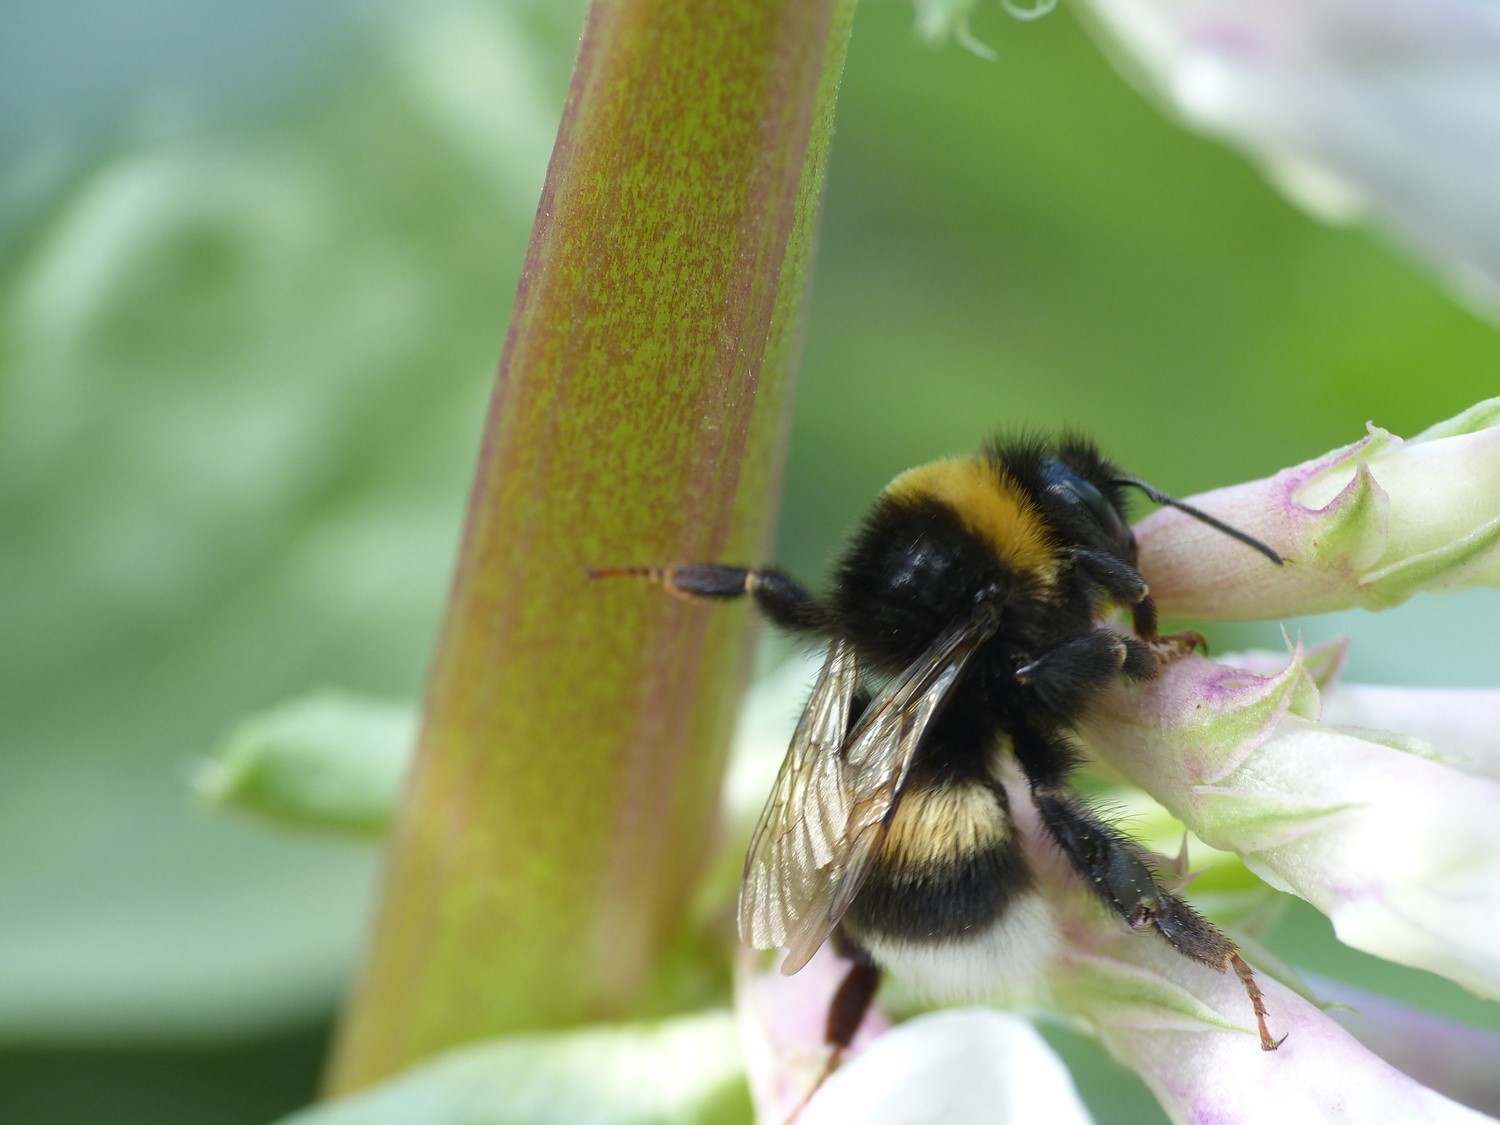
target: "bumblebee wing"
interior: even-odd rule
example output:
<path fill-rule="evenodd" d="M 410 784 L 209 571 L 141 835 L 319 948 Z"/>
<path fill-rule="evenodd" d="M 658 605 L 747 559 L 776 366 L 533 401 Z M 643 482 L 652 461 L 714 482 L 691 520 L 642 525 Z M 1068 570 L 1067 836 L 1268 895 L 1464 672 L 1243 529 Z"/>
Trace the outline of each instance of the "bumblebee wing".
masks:
<path fill-rule="evenodd" d="M 806 785 L 800 796 L 821 803 L 815 811 L 798 803 L 790 785 L 788 804 L 775 810 L 774 821 L 785 826 L 785 832 L 832 844 L 827 860 L 810 865 L 814 852 L 808 847 L 776 856 L 780 864 L 768 867 L 780 888 L 755 886 L 748 868 L 741 901 L 742 934 L 755 935 L 754 927 L 746 927 L 747 914 L 755 915 L 761 893 L 778 906 L 775 927 L 768 928 L 766 947 L 783 944 L 788 951 L 781 970 L 791 974 L 804 966 L 838 923 L 866 879 L 882 844 L 915 754 L 930 723 L 974 652 L 996 631 L 994 619 L 990 615 L 953 626 L 875 698 L 834 754 L 823 750 L 803 768 L 820 783 Z M 834 662 L 833 649 L 804 716 L 805 724 L 820 700 L 820 689 Z M 844 706 L 844 724 L 859 669 L 853 667 Z M 797 752 L 804 726 L 800 723 L 784 772 Z M 775 807 L 783 789 L 779 781 L 770 806 Z"/>
<path fill-rule="evenodd" d="M 739 902 L 739 926 L 742 939 L 755 948 L 770 949 L 786 945 L 801 926 L 821 915 L 831 890 L 829 874 L 842 847 L 849 810 L 844 760 L 839 753 L 849 726 L 852 702 L 860 676 L 854 647 L 843 639 L 833 640 L 750 843 Z"/>

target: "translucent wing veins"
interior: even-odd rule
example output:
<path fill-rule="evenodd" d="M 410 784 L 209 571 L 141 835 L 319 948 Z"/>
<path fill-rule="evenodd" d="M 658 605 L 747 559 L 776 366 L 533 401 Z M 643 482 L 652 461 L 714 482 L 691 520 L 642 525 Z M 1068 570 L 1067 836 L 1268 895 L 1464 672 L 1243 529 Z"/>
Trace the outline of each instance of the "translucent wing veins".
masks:
<path fill-rule="evenodd" d="M 848 729 L 853 697 L 860 673 L 852 644 L 837 639 L 832 642 L 748 849 L 740 900 L 739 923 L 742 940 L 756 948 L 775 948 L 787 943 L 789 933 L 825 893 L 826 872 L 835 862 L 843 839 L 848 810 L 841 745 Z"/>
<path fill-rule="evenodd" d="M 999 626 L 996 614 L 984 614 L 946 630 L 902 675 L 891 681 L 864 712 L 854 730 L 849 731 L 849 719 L 861 672 L 853 645 L 840 638 L 833 641 L 750 844 L 741 892 L 739 918 L 742 939 L 756 948 L 788 948 L 782 972 L 796 972 L 810 959 L 849 907 L 875 861 L 922 737 L 972 656 Z"/>

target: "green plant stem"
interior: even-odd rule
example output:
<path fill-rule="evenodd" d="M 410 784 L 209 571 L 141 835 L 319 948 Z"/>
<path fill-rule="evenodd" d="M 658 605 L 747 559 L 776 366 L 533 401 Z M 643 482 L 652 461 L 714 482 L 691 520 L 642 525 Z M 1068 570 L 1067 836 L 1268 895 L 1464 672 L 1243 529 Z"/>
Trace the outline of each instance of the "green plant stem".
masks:
<path fill-rule="evenodd" d="M 390 850 L 379 918 L 336 1046 L 328 1087 L 335 1093 L 358 1089 L 442 1048 L 488 1035 L 627 1013 L 681 912 L 710 847 L 725 747 L 749 652 L 745 612 L 683 603 L 639 582 L 588 583 L 585 566 L 759 558 L 769 539 L 834 101 L 852 18 L 854 0 L 595 0 L 590 9 L 570 93 L 537 216 L 490 414 L 450 602 L 429 684 L 419 750 Z"/>

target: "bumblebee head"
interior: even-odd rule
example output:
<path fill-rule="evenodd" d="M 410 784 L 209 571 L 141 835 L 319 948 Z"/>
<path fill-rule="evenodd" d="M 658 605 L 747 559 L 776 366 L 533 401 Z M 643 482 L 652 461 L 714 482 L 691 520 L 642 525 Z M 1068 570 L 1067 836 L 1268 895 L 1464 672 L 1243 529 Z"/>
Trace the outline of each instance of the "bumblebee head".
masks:
<path fill-rule="evenodd" d="M 1108 552 L 1132 563 L 1137 559 L 1136 539 L 1126 521 L 1122 491 L 1118 481 L 1103 476 L 1097 484 L 1061 459 L 1049 457 L 1042 461 L 1045 498 L 1053 509 L 1053 519 L 1064 528 L 1071 540 L 1089 548 Z"/>
<path fill-rule="evenodd" d="M 1091 443 L 1076 437 L 1066 437 L 1053 455 L 1043 456 L 1041 463 L 1044 499 L 1056 524 L 1079 544 L 1097 550 L 1105 550 L 1133 565 L 1137 562 L 1137 543 L 1127 521 L 1125 489 L 1135 488 L 1157 504 L 1169 506 L 1263 554 L 1279 566 L 1284 561 L 1276 551 L 1250 535 L 1190 505 L 1170 497 L 1149 484 L 1126 474 L 1102 456 Z"/>

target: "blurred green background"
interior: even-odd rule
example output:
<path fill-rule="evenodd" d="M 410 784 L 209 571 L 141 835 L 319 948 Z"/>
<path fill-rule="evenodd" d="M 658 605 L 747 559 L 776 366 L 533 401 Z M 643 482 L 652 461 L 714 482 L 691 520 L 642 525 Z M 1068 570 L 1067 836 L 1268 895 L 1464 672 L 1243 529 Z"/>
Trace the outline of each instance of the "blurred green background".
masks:
<path fill-rule="evenodd" d="M 354 959 L 376 869 L 373 848 L 284 835 L 194 808 L 191 773 L 236 717 L 325 684 L 399 700 L 418 696 L 449 573 L 489 389 L 581 22 L 582 0 L 436 0 L 420 5 L 73 1 L 11 13 L 0 57 L 0 638 L 0 1120 L 7 1122 L 261 1122 L 311 1097 L 331 1016 Z M 1241 157 L 1175 127 L 1115 74 L 1067 11 L 1024 24 L 986 6 L 972 24 L 997 61 L 917 42 L 907 5 L 871 2 L 859 13 L 839 110 L 781 524 L 780 561 L 813 579 L 867 501 L 899 469 L 971 447 L 995 426 L 1082 426 L 1138 474 L 1180 495 L 1266 473 L 1360 437 L 1366 418 L 1407 435 L 1500 390 L 1500 337 L 1370 233 L 1322 228 L 1287 205 Z M 1492 596 L 1421 600 L 1388 615 L 1292 623 L 1313 637 L 1353 634 L 1352 677 L 1381 682 L 1494 685 L 1492 665 L 1473 657 L 1497 623 Z M 1444 984 L 1340 951 L 1317 916 L 1295 911 L 1273 944 L 1288 959 L 1497 1027 L 1495 1013 Z M 1160 1119 L 1144 1089 L 1084 1042 L 1054 1031 L 1102 1121 Z M 1271 624 L 1211 631 L 1216 647 L 1281 643 Z"/>

